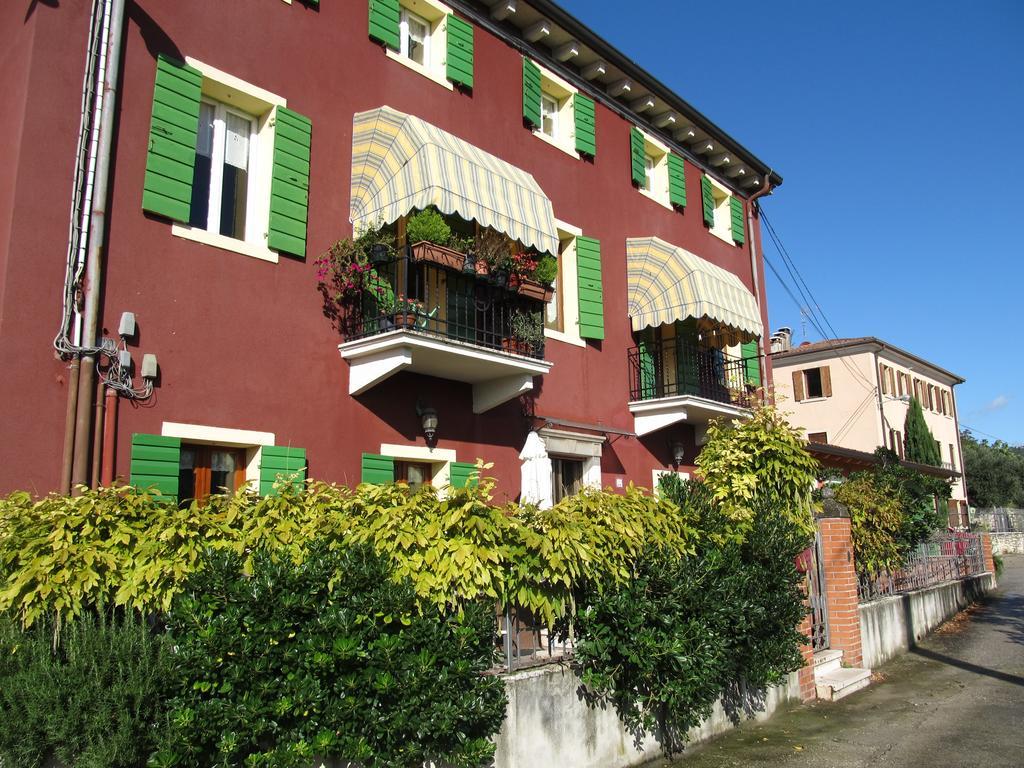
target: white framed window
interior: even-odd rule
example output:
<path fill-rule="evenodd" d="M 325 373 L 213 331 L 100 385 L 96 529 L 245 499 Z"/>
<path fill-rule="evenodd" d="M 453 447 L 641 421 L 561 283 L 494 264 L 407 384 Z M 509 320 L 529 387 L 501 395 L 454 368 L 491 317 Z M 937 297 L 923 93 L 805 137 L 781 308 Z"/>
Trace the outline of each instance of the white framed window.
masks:
<path fill-rule="evenodd" d="M 259 234 L 252 225 L 255 218 L 247 213 L 258 208 L 256 184 L 249 183 L 258 164 L 256 118 L 219 102 L 205 98 L 201 101 L 189 225 L 194 228 L 202 229 L 227 237 L 250 242 L 257 241 Z"/>
<path fill-rule="evenodd" d="M 541 77 L 541 100 L 540 107 L 541 125 L 533 130 L 534 135 L 575 158 L 579 157 L 575 147 L 575 117 L 573 101 L 577 89 L 562 78 L 538 65 Z"/>
<path fill-rule="evenodd" d="M 545 337 L 576 346 L 586 347 L 586 343 L 579 335 L 578 279 L 577 270 L 576 238 L 582 235 L 582 229 L 560 221 L 555 221 L 559 239 L 558 272 L 554 287 L 554 294 L 545 309 Z"/>
<path fill-rule="evenodd" d="M 712 195 L 714 206 L 714 224 L 710 229 L 711 233 L 730 244 L 734 244 L 732 232 L 732 216 L 730 202 L 731 195 L 730 191 L 710 176 L 706 176 L 711 181 Z"/>
<path fill-rule="evenodd" d="M 656 166 L 657 162 L 654 156 L 645 153 L 644 161 L 645 165 L 645 177 L 641 189 L 647 192 L 651 192 L 652 189 Z"/>
<path fill-rule="evenodd" d="M 551 138 L 557 138 L 559 131 L 559 105 L 557 99 L 549 94 L 542 92 L 541 99 L 541 125 L 540 129 L 543 134 Z"/>
<path fill-rule="evenodd" d="M 279 260 L 278 253 L 269 249 L 267 242 L 273 160 L 275 114 L 277 107 L 288 106 L 285 99 L 190 57 L 185 62 L 202 73 L 200 112 L 189 224 L 172 224 L 172 234 L 219 248 L 275 263 Z"/>
<path fill-rule="evenodd" d="M 421 66 L 427 66 L 431 60 L 430 56 L 431 40 L 431 25 L 426 19 L 403 7 L 400 13 L 400 54 Z"/>
<path fill-rule="evenodd" d="M 669 189 L 668 164 L 669 148 L 653 137 L 641 131 L 644 139 L 644 166 L 645 170 L 644 181 L 638 188 L 641 193 L 667 208 L 671 209 Z"/>
<path fill-rule="evenodd" d="M 452 12 L 450 8 L 437 0 L 399 0 L 399 51 L 388 48 L 385 55 L 450 90 L 455 88 L 447 78 L 447 18 Z"/>

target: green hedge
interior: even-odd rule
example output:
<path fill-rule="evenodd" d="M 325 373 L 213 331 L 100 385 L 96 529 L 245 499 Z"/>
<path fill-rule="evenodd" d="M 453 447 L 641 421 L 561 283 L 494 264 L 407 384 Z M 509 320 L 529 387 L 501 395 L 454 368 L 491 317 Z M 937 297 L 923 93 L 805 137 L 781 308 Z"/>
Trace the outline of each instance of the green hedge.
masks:
<path fill-rule="evenodd" d="M 45 766 L 52 755 L 71 768 L 126 768 L 143 765 L 156 745 L 155 735 L 165 700 L 165 689 L 171 674 L 171 649 L 168 637 L 154 632 L 133 613 L 99 611 L 61 628 L 56 649 L 53 643 L 53 626 L 45 620 L 24 631 L 8 617 L 0 617 L 0 765 L 32 768 Z"/>
<path fill-rule="evenodd" d="M 488 738 L 498 730 L 506 712 L 502 679 L 481 674 L 491 666 L 494 648 L 495 616 L 493 604 L 472 603 L 461 615 L 420 606 L 409 581 L 394 582 L 388 562 L 366 546 L 338 551 L 317 545 L 301 563 L 259 552 L 251 564 L 252 576 L 242 576 L 243 558 L 231 552 L 216 553 L 173 602 L 167 629 L 176 649 L 168 724 L 153 766 L 234 765 L 308 768 L 314 757 L 356 760 L 367 766 L 410 766 L 432 761 L 458 766 L 489 765 L 495 747 Z"/>

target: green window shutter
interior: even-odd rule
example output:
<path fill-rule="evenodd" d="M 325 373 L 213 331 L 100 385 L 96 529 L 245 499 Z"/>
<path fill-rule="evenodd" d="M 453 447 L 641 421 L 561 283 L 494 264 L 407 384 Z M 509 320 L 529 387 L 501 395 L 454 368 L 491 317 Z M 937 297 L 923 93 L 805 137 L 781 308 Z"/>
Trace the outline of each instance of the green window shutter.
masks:
<path fill-rule="evenodd" d="M 274 133 L 273 168 L 268 233 L 268 247 L 280 251 L 305 258 L 306 242 L 310 157 L 311 123 L 309 119 L 291 110 L 279 106 L 276 110 Z"/>
<path fill-rule="evenodd" d="M 198 70 L 160 54 L 158 58 L 142 202 L 143 209 L 179 222 L 189 221 L 197 139 L 202 77 Z"/>
<path fill-rule="evenodd" d="M 586 154 L 592 157 L 596 157 L 596 138 L 595 105 L 593 99 L 578 93 L 573 96 L 573 101 L 575 125 L 575 145 L 578 152 Z"/>
<path fill-rule="evenodd" d="M 394 458 L 375 454 L 363 453 L 361 465 L 361 483 L 384 484 L 394 482 Z"/>
<path fill-rule="evenodd" d="M 747 384 L 756 387 L 761 386 L 760 361 L 758 351 L 758 342 L 755 340 L 750 342 L 745 342 L 741 344 L 741 355 L 744 360 L 745 368 L 745 378 Z"/>
<path fill-rule="evenodd" d="M 447 78 L 453 82 L 463 85 L 469 88 L 473 88 L 474 40 L 474 30 L 471 24 L 453 15 L 447 15 Z"/>
<path fill-rule="evenodd" d="M 524 57 L 523 62 L 523 115 L 525 120 L 535 128 L 539 128 L 541 124 L 541 79 L 540 68 Z"/>
<path fill-rule="evenodd" d="M 731 220 L 732 236 L 735 242 L 742 245 L 745 241 L 744 206 L 742 200 L 734 196 L 730 197 Z"/>
<path fill-rule="evenodd" d="M 656 369 L 654 357 L 655 343 L 655 332 L 653 328 L 648 327 L 641 332 L 638 347 L 640 399 L 644 400 L 656 397 Z"/>
<path fill-rule="evenodd" d="M 130 484 L 142 490 L 154 489 L 174 503 L 178 501 L 181 442 L 180 438 L 137 433 L 132 435 L 130 462 Z"/>
<path fill-rule="evenodd" d="M 259 493 L 264 496 L 273 493 L 273 485 L 281 476 L 285 479 L 291 479 L 295 488 L 300 490 L 306 478 L 306 449 L 287 446 L 264 446 L 261 448 Z"/>
<path fill-rule="evenodd" d="M 675 206 L 681 207 L 685 207 L 686 203 L 686 189 L 684 160 L 680 156 L 670 153 L 667 158 L 669 182 L 669 189 L 670 203 Z"/>
<path fill-rule="evenodd" d="M 478 483 L 478 478 L 470 476 L 477 471 L 475 463 L 457 462 L 450 463 L 450 486 L 456 488 L 475 487 Z"/>
<path fill-rule="evenodd" d="M 604 339 L 603 300 L 600 249 L 600 240 L 579 235 L 576 239 L 579 316 L 579 331 L 581 338 L 596 339 Z"/>
<path fill-rule="evenodd" d="M 637 128 L 633 127 L 630 132 L 631 171 L 632 175 L 632 181 L 638 185 L 643 186 L 646 177 L 645 156 L 645 142 L 642 134 Z"/>
<path fill-rule="evenodd" d="M 714 213 L 715 207 L 712 182 L 705 174 L 701 179 L 702 202 L 703 208 L 703 218 L 705 223 L 710 227 L 714 227 Z"/>
<path fill-rule="evenodd" d="M 399 33 L 400 13 L 398 0 L 369 0 L 369 37 L 383 43 L 388 47 L 397 51 L 400 47 Z"/>

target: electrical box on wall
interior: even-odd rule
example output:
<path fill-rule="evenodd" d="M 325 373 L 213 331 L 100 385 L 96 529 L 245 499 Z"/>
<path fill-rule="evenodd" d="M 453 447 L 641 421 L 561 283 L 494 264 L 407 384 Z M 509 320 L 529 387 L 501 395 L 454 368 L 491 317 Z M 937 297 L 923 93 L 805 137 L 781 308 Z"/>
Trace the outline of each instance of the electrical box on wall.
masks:
<path fill-rule="evenodd" d="M 119 350 L 118 355 L 118 360 L 120 367 L 126 370 L 130 370 L 132 363 L 132 359 L 130 351 L 126 350 Z"/>
<path fill-rule="evenodd" d="M 134 313 L 130 312 L 123 312 L 119 324 L 118 335 L 124 338 L 134 337 L 136 330 L 136 321 Z"/>
<path fill-rule="evenodd" d="M 157 378 L 158 368 L 157 356 L 154 354 L 145 354 L 142 359 L 141 374 L 142 378 L 147 379 L 153 379 Z"/>

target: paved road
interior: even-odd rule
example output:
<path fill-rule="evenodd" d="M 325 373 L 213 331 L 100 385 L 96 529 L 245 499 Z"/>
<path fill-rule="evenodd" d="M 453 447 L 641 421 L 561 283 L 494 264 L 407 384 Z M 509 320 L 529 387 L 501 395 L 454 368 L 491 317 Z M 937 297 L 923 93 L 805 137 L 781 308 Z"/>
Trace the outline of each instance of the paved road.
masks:
<path fill-rule="evenodd" d="M 911 768 L 1024 767 L 1024 556 L 1006 556 L 1000 587 L 984 603 L 956 616 L 913 650 L 877 670 L 876 681 L 870 687 L 833 704 L 789 707 L 762 725 L 748 723 L 736 731 L 691 751 L 682 768 L 797 766 L 804 768 L 856 768 L 879 765 Z"/>

